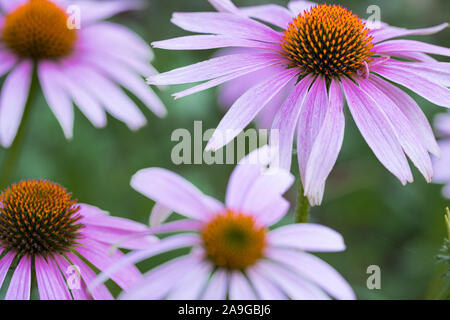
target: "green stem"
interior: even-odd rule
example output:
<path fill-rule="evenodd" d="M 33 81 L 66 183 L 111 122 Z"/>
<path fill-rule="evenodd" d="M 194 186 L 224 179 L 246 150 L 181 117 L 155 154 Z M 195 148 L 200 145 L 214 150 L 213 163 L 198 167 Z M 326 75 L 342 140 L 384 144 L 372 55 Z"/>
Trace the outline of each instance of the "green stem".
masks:
<path fill-rule="evenodd" d="M 309 210 L 309 203 L 308 199 L 304 194 L 304 190 L 301 179 L 299 177 L 299 189 L 297 201 L 296 216 L 296 223 L 306 223 L 308 222 Z"/>
<path fill-rule="evenodd" d="M 5 151 L 5 155 L 3 161 L 0 172 L 0 190 L 6 188 L 11 182 L 11 178 L 13 177 L 15 169 L 17 166 L 20 156 L 25 140 L 28 123 L 30 122 L 32 105 L 35 99 L 38 88 L 38 83 L 36 73 L 34 71 L 31 83 L 28 98 L 25 106 L 24 111 L 20 125 L 12 146 L 9 149 Z"/>

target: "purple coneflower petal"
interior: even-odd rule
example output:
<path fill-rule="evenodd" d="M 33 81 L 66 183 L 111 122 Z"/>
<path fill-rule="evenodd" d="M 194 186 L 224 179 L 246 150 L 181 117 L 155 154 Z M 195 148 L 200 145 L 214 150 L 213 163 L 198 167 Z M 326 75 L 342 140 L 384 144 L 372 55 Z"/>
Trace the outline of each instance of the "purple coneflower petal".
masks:
<path fill-rule="evenodd" d="M 157 267 L 146 274 L 143 280 L 136 284 L 127 293 L 127 291 L 121 294 L 120 299 L 125 300 L 144 299 L 151 300 L 164 299 L 167 295 L 186 274 L 186 271 L 194 268 L 200 265 L 200 261 L 198 257 L 191 255 L 190 255 L 177 258 Z"/>
<path fill-rule="evenodd" d="M 311 87 L 301 109 L 301 110 L 298 122 L 297 141 L 297 151 L 298 159 L 302 181 L 305 182 L 307 165 L 314 143 L 323 123 L 328 107 L 328 97 L 327 93 L 326 82 L 323 77 L 319 76 L 314 82 Z"/>
<path fill-rule="evenodd" d="M 390 51 L 385 53 L 388 56 L 392 56 L 404 58 L 415 61 L 428 62 L 437 62 L 437 60 L 424 53 L 418 52 L 395 51 Z"/>
<path fill-rule="evenodd" d="M 168 72 L 148 77 L 148 82 L 151 84 L 165 85 L 176 84 L 191 83 L 208 80 L 241 71 L 252 69 L 257 66 L 270 66 L 272 62 L 280 60 L 279 56 L 274 53 L 241 53 L 217 57 L 191 65 L 173 70 Z"/>
<path fill-rule="evenodd" d="M 343 238 L 339 233 L 327 227 L 320 225 L 310 223 L 306 224 L 300 224 L 284 226 L 272 231 L 268 235 L 268 242 L 270 246 L 282 248 L 289 248 L 309 251 L 318 252 L 332 252 L 345 250 L 345 246 Z"/>
<path fill-rule="evenodd" d="M 383 111 L 376 107 L 366 107 L 369 106 L 376 106 L 376 102 L 366 94 L 350 80 L 343 80 L 342 82 L 349 107 L 355 121 L 361 133 L 372 150 L 383 165 L 390 171 L 404 184 L 414 181 L 406 158 L 389 121 Z"/>
<path fill-rule="evenodd" d="M 261 275 L 275 283 L 277 283 L 288 297 L 295 300 L 329 300 L 330 298 L 321 290 L 316 286 L 304 280 L 294 273 L 278 265 L 268 261 L 262 261 L 257 265 L 257 269 Z"/>
<path fill-rule="evenodd" d="M 80 269 L 80 275 L 84 281 L 84 285 L 88 285 L 94 281 L 97 276 L 94 271 L 79 258 L 74 253 L 68 253 L 67 256 L 74 265 Z M 90 289 L 90 293 L 94 299 L 99 300 L 113 300 L 113 297 L 105 285 L 100 284 L 93 288 Z M 72 290 L 75 291 L 81 291 L 79 290 Z M 84 288 L 80 289 L 84 291 Z M 84 293 L 78 293 L 82 295 Z"/>
<path fill-rule="evenodd" d="M 124 254 L 118 250 L 111 252 L 111 248 L 110 246 L 91 239 L 78 240 L 84 246 L 77 249 L 78 252 L 87 260 L 100 270 L 104 270 L 120 261 L 124 256 Z M 122 289 L 127 290 L 132 284 L 141 279 L 141 275 L 137 268 L 133 267 L 129 267 L 129 268 L 121 270 L 112 274 L 111 275 L 111 279 L 119 285 Z"/>
<path fill-rule="evenodd" d="M 68 140 L 73 137 L 73 130 L 74 112 L 72 104 L 68 95 L 63 89 L 59 83 L 56 71 L 55 72 L 56 66 L 53 62 L 44 61 L 39 63 L 38 68 L 38 72 L 39 78 L 44 95 L 50 107 L 62 128 L 65 136 Z"/>
<path fill-rule="evenodd" d="M 0 258 L 0 288 L 1 288 L 6 275 L 10 267 L 10 266 L 14 259 L 16 255 L 16 253 L 11 251 L 10 251 L 4 255 L 4 256 Z M 2 249 L 0 249 L 0 250 L 4 250 Z M 1 251 L 0 254 L 1 256 Z"/>
<path fill-rule="evenodd" d="M 268 42 L 278 43 L 282 40 L 282 35 L 265 25 L 256 21 L 243 17 L 238 16 L 233 14 L 217 12 L 197 12 L 193 13 L 174 13 L 170 22 L 187 31 L 208 34 L 206 33 L 225 35 L 240 38 Z"/>
<path fill-rule="evenodd" d="M 312 7 L 317 5 L 317 3 L 308 1 L 304 1 L 300 0 L 301 1 L 291 1 L 288 3 L 288 7 L 293 14 L 294 16 L 298 16 L 299 14 L 304 12 L 304 11 L 309 9 Z"/>
<path fill-rule="evenodd" d="M 231 0 L 208 0 L 208 1 L 217 11 L 234 13 L 239 15 L 240 14 L 240 10 L 235 6 Z"/>
<path fill-rule="evenodd" d="M 203 262 L 200 262 L 192 268 L 185 269 L 185 276 L 182 277 L 182 279 L 178 281 L 176 287 L 169 293 L 168 298 L 170 300 L 198 300 L 204 288 L 211 273 L 213 268 L 211 264 Z"/>
<path fill-rule="evenodd" d="M 306 166 L 305 183 L 305 193 L 308 197 L 312 205 L 320 205 L 326 180 L 332 169 L 336 161 L 343 142 L 345 125 L 345 117 L 343 111 L 343 107 L 344 103 L 341 88 L 339 82 L 332 80 L 330 88 L 328 107 L 322 127 L 319 132 L 314 143 Z"/>
<path fill-rule="evenodd" d="M 428 182 L 430 182 L 433 175 L 433 170 L 430 157 L 425 147 L 420 143 L 417 142 L 420 141 L 419 134 L 421 133 L 410 123 L 408 119 L 391 99 L 368 80 L 359 79 L 358 81 L 360 86 L 368 95 L 372 97 L 375 102 L 377 107 L 384 111 L 390 122 L 400 144 L 405 152 L 414 164 L 419 170 Z"/>
<path fill-rule="evenodd" d="M 446 136 L 450 136 L 450 113 L 445 113 L 447 114 L 441 113 L 443 114 L 438 114 L 435 119 L 435 127 L 441 135 Z"/>
<path fill-rule="evenodd" d="M 377 43 L 385 40 L 394 38 L 399 37 L 414 35 L 428 35 L 432 34 L 437 33 L 448 27 L 448 23 L 444 23 L 433 27 L 417 29 L 408 29 L 393 27 L 389 26 L 376 31 L 371 33 L 371 35 L 374 39 L 373 38 L 373 43 Z"/>
<path fill-rule="evenodd" d="M 437 158 L 433 160 L 434 168 L 436 173 L 434 177 L 434 182 L 439 183 L 443 183 L 441 184 L 448 183 L 450 180 L 450 140 L 444 140 L 439 143 L 440 148 L 441 146 L 442 153 L 442 157 L 438 159 Z"/>
<path fill-rule="evenodd" d="M 60 255 L 56 255 L 55 258 L 56 262 L 61 270 L 61 271 L 65 278 L 67 284 L 69 285 L 70 277 L 79 277 L 74 280 L 79 280 L 79 288 L 75 288 L 75 286 L 70 290 L 72 294 L 74 300 L 92 300 L 92 296 L 88 293 L 84 278 L 80 266 L 77 265 L 76 267 L 71 263 L 64 257 Z M 113 299 L 106 287 L 102 288 L 108 293 L 100 297 L 97 295 L 96 299 L 104 300 L 108 295 L 109 293 L 110 298 L 108 299 Z M 94 272 L 90 270 L 94 278 L 96 276 Z"/>
<path fill-rule="evenodd" d="M 27 99 L 30 87 L 33 68 L 31 61 L 25 60 L 18 65 L 7 77 L 1 91 L 0 98 L 0 139 L 2 146 L 7 147 L 11 146 L 20 125 Z"/>
<path fill-rule="evenodd" d="M 80 211 L 82 212 L 82 216 L 87 217 L 102 217 L 109 216 L 109 213 L 106 211 L 99 209 L 100 208 L 87 204 L 81 203 L 77 205 L 80 207 Z"/>
<path fill-rule="evenodd" d="M 415 63 L 398 61 L 394 60 L 391 60 L 384 64 L 394 71 L 401 73 L 405 71 L 413 72 L 434 82 L 439 85 L 446 87 L 450 87 L 450 63 L 434 62 L 436 63 Z"/>
<path fill-rule="evenodd" d="M 264 300 L 284 300 L 287 298 L 285 294 L 268 279 L 260 275 L 257 271 L 257 266 L 246 270 L 246 274 L 253 286 L 257 294 L 259 299 Z"/>
<path fill-rule="evenodd" d="M 139 0 L 131 0 L 123 1 L 118 0 L 114 1 L 93 1 L 76 1 L 74 5 L 79 6 L 82 16 L 82 23 L 86 23 L 88 24 L 100 20 L 104 20 L 116 15 L 121 12 L 133 10 L 137 10 L 143 7 L 143 2 Z"/>
<path fill-rule="evenodd" d="M 322 260 L 308 253 L 289 250 L 269 249 L 270 250 L 267 254 L 270 259 L 288 266 L 300 276 L 307 278 L 321 287 L 336 299 L 351 300 L 355 299 L 355 295 L 352 289 L 343 277 L 332 267 Z"/>
<path fill-rule="evenodd" d="M 140 171 L 134 175 L 131 182 L 131 186 L 137 191 L 163 205 L 177 212 L 194 219 L 203 221 L 209 217 L 211 213 L 222 211 L 223 207 L 212 206 L 212 202 L 205 199 L 205 195 L 190 183 L 178 175 L 167 170 L 156 168 L 151 168 Z"/>
<path fill-rule="evenodd" d="M 261 5 L 241 8 L 240 11 L 247 16 L 253 18 L 269 23 L 273 25 L 284 29 L 288 27 L 289 23 L 291 23 L 293 18 L 292 14 L 289 10 L 284 7 L 278 5 L 272 4 L 265 5 Z"/>
<path fill-rule="evenodd" d="M 17 62 L 17 57 L 9 52 L 10 51 L 2 50 L 0 48 L 0 76 L 2 76 L 11 70 L 11 69 Z"/>
<path fill-rule="evenodd" d="M 265 226 L 269 226 L 273 225 L 279 221 L 285 216 L 289 209 L 290 204 L 287 200 L 280 196 L 278 198 L 270 203 L 264 207 L 256 210 L 252 213 L 257 217 L 258 222 L 259 222 Z"/>
<path fill-rule="evenodd" d="M 47 263 L 43 257 L 37 256 L 35 258 L 35 267 L 37 283 L 39 294 L 40 300 L 73 300 L 67 288 L 67 286 L 57 266 L 54 261 L 50 257 Z"/>
<path fill-rule="evenodd" d="M 244 129 L 267 104 L 281 90 L 296 76 L 298 70 L 286 69 L 282 68 L 270 78 L 264 80 L 250 89 L 236 101 L 220 122 L 206 148 L 206 151 L 217 150 L 229 142 Z"/>
<path fill-rule="evenodd" d="M 274 135 L 271 135 L 271 145 L 277 144 L 279 149 L 280 162 L 279 164 L 282 169 L 290 170 L 291 164 L 293 143 L 295 131 L 302 107 L 307 96 L 308 89 L 313 79 L 312 75 L 308 75 L 297 84 L 278 110 L 273 121 L 272 130 L 278 130 L 279 134 L 277 137 L 280 141 L 274 141 Z"/>
<path fill-rule="evenodd" d="M 400 72 L 391 67 L 382 65 L 378 65 L 372 68 L 372 71 L 377 73 L 386 78 L 392 81 L 402 85 L 410 89 L 435 104 L 441 106 L 450 108 L 450 90 L 442 85 L 437 84 L 423 76 L 409 70 L 403 69 Z"/>
<path fill-rule="evenodd" d="M 374 75 L 370 75 L 370 80 L 393 101 L 394 101 L 408 119 L 412 125 L 419 132 L 418 137 L 421 143 L 426 147 L 428 151 L 435 155 L 439 155 L 440 151 L 430 124 L 429 124 L 428 120 L 422 110 L 414 100 L 407 94 L 399 88 L 380 78 Z"/>
<path fill-rule="evenodd" d="M 448 48 L 434 45 L 418 41 L 410 40 L 391 40 L 378 44 L 373 47 L 373 51 L 380 54 L 391 51 L 414 51 L 433 54 L 446 56 L 450 56 L 450 49 Z"/>
<path fill-rule="evenodd" d="M 5 300 L 30 300 L 31 278 L 31 258 L 28 256 L 23 256 L 20 261 L 15 270 L 8 288 L 5 298 Z"/>
<path fill-rule="evenodd" d="M 26 0 L 0 0 L 0 7 L 2 8 L 3 12 L 5 12 L 7 13 L 12 11 L 18 6 L 24 3 L 25 3 Z"/>
<path fill-rule="evenodd" d="M 187 36 L 165 40 L 153 42 L 152 45 L 155 48 L 170 50 L 202 50 L 229 47 L 258 48 L 259 49 L 271 49 L 273 50 L 279 48 L 277 45 L 263 42 L 243 39 L 228 37 L 229 36 L 213 35 L 195 35 L 191 36 Z"/>
<path fill-rule="evenodd" d="M 181 248 L 187 247 L 191 247 L 199 243 L 200 239 L 198 235 L 186 234 L 177 235 L 163 240 L 155 244 L 149 248 L 144 250 L 135 251 L 128 254 L 116 264 L 112 265 L 108 268 L 103 269 L 101 274 L 95 279 L 96 280 L 88 285 L 90 289 L 94 288 L 108 279 L 113 277 L 111 275 L 123 269 L 124 267 L 128 267 L 133 264 L 137 263 L 149 257 L 165 252 Z"/>
<path fill-rule="evenodd" d="M 219 269 L 212 275 L 207 285 L 207 287 L 202 297 L 203 300 L 225 300 L 227 296 L 228 286 L 228 276 L 226 271 Z"/>
<path fill-rule="evenodd" d="M 255 293 L 248 280 L 241 271 L 233 271 L 230 276 L 229 289 L 229 300 L 253 300 L 257 299 Z"/>

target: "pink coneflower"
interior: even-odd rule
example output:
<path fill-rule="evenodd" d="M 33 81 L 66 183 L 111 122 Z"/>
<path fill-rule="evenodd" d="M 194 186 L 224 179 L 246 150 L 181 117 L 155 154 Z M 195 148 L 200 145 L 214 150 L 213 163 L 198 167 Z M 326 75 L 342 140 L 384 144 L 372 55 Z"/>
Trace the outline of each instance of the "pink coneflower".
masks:
<path fill-rule="evenodd" d="M 442 184 L 446 184 L 443 190 L 443 195 L 448 198 L 450 198 L 450 114 L 449 113 L 445 114 L 442 114 L 437 117 L 435 122 L 435 126 L 439 133 L 444 139 L 438 143 L 441 149 L 441 158 L 433 158 L 434 169 L 435 171 L 434 182 Z"/>
<path fill-rule="evenodd" d="M 165 115 L 165 108 L 155 94 L 144 85 L 140 74 L 155 73 L 149 62 L 152 58 L 152 51 L 141 38 L 127 28 L 117 24 L 100 21 L 122 11 L 129 10 L 137 7 L 138 2 L 134 1 L 8 0 L 1 0 L 0 5 L 0 23 L 1 27 L 0 54 L 0 75 L 8 74 L 1 90 L 0 101 L 0 144 L 8 148 L 12 143 L 20 125 L 29 94 L 35 86 L 32 82 L 34 69 L 47 102 L 63 129 L 66 138 L 72 138 L 74 114 L 72 100 L 95 127 L 102 127 L 106 125 L 106 111 L 126 124 L 132 129 L 138 129 L 146 123 L 146 119 L 134 102 L 122 90 L 120 85 L 130 91 L 159 116 Z M 75 9 L 73 17 L 66 13 L 66 8 L 73 4 L 78 10 L 79 18 Z M 81 22 L 79 30 L 77 24 Z"/>
<path fill-rule="evenodd" d="M 264 170 L 270 159 L 269 148 L 264 148 L 251 154 L 238 165 L 231 176 L 227 191 L 225 205 L 204 194 L 178 175 L 164 169 L 152 168 L 139 171 L 133 178 L 131 184 L 138 191 L 157 202 L 157 208 L 153 213 L 152 219 L 156 222 L 167 216 L 166 207 L 188 218 L 155 226 L 153 232 L 157 234 L 179 232 L 183 233 L 165 238 L 151 248 L 130 253 L 126 258 L 100 276 L 94 283 L 98 283 L 108 278 L 109 274 L 125 266 L 162 253 L 182 248 L 192 248 L 190 254 L 175 259 L 152 270 L 145 275 L 144 279 L 122 294 L 122 299 L 253 299 L 329 299 L 329 295 L 338 299 L 354 299 L 354 293 L 345 280 L 329 265 L 305 251 L 327 252 L 342 251 L 345 247 L 342 236 L 329 228 L 315 224 L 298 224 L 281 227 L 271 231 L 269 227 L 277 223 L 288 212 L 289 204 L 281 195 L 293 184 L 293 176 L 285 170 Z"/>
<path fill-rule="evenodd" d="M 174 13 L 172 23 L 186 30 L 203 34 L 152 43 L 155 47 L 174 50 L 205 49 L 228 47 L 246 48 L 246 53 L 228 55 L 149 77 L 149 84 L 166 85 L 207 81 L 173 96 L 180 98 L 210 88 L 257 71 L 272 69 L 271 75 L 263 78 L 236 100 L 222 120 L 207 146 L 207 150 L 217 150 L 234 138 L 236 133 L 244 129 L 269 102 L 276 95 L 287 86 L 295 84 L 289 95 L 279 107 L 272 124 L 272 129 L 279 129 L 280 162 L 283 168 L 290 168 L 294 135 L 297 130 L 298 161 L 305 192 L 313 205 L 321 204 L 326 180 L 334 165 L 341 147 L 344 135 L 344 95 L 354 120 L 366 141 L 382 164 L 404 184 L 414 181 L 406 155 L 429 182 L 433 174 L 429 153 L 439 154 L 439 149 L 427 119 L 412 98 L 387 80 L 397 83 L 414 91 L 437 105 L 450 107 L 449 77 L 450 71 L 449 64 L 437 61 L 426 54 L 450 55 L 450 49 L 412 40 L 390 40 L 397 37 L 409 35 L 430 34 L 443 30 L 447 24 L 425 29 L 410 30 L 383 25 L 378 29 L 370 30 L 363 21 L 350 11 L 338 5 L 317 5 L 303 11 L 308 2 L 291 2 L 291 10 L 275 5 L 261 6 L 238 9 L 228 0 L 209 0 L 222 12 Z M 284 30 L 280 32 L 259 21 L 266 22 Z"/>
<path fill-rule="evenodd" d="M 88 205 L 80 204 L 60 185 L 40 180 L 41 181 L 23 181 L 10 187 L 0 194 L 0 288 L 7 285 L 6 300 L 29 300 L 32 286 L 32 276 L 35 274 L 40 300 L 103 299 L 113 299 L 112 295 L 103 284 L 90 292 L 87 289 L 87 285 L 97 276 L 91 265 L 103 271 L 121 259 L 123 255 L 120 251 L 110 252 L 110 245 L 126 235 L 146 231 L 146 226 L 121 218 L 109 217 L 106 212 Z M 130 285 L 142 277 L 139 271 L 132 265 L 119 271 L 112 276 L 112 280 L 123 289 L 128 289 Z M 152 239 L 147 237 L 139 242 L 131 241 L 121 244 L 126 249 L 139 249 L 148 246 Z M 9 284 L 3 282 L 9 269 L 14 270 Z"/>

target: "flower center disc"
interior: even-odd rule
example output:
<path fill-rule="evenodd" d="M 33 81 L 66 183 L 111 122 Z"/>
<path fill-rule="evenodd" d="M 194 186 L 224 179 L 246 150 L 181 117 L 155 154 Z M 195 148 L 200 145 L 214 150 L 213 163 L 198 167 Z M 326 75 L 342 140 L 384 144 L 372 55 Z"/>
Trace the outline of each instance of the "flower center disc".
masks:
<path fill-rule="evenodd" d="M 2 33 L 3 40 L 11 50 L 23 57 L 29 57 L 37 59 L 56 59 L 70 54 L 76 39 L 76 30 L 68 28 L 67 23 L 68 17 L 64 11 L 52 2 L 47 0 L 31 0 L 20 6 L 14 11 L 6 16 L 4 27 Z"/>
<path fill-rule="evenodd" d="M 23 181 L 10 187 L 0 194 L 0 245 L 6 249 L 13 250 L 25 255 L 46 255 L 54 253 L 62 253 L 70 249 L 79 236 L 79 230 L 83 225 L 77 221 L 82 217 L 77 213 L 79 209 L 76 205 L 77 201 L 71 199 L 72 195 L 59 185 L 41 180 L 37 181 Z"/>
<path fill-rule="evenodd" d="M 338 78 L 345 75 L 351 76 L 364 67 L 365 63 L 369 62 L 372 55 L 372 38 L 368 35 L 369 30 L 361 20 L 354 14 L 341 6 L 323 4 L 314 7 L 300 15 L 292 21 L 284 33 L 282 46 L 284 50 L 284 54 L 291 62 L 291 67 L 299 67 L 307 74 L 319 74 L 329 78 Z"/>
<path fill-rule="evenodd" d="M 266 229 L 262 227 L 257 226 L 253 217 L 231 211 L 227 211 L 226 213 L 218 215 L 215 219 L 208 223 L 202 232 L 202 237 L 207 256 L 217 267 L 235 270 L 241 270 L 250 266 L 263 257 L 263 252 L 266 245 Z"/>

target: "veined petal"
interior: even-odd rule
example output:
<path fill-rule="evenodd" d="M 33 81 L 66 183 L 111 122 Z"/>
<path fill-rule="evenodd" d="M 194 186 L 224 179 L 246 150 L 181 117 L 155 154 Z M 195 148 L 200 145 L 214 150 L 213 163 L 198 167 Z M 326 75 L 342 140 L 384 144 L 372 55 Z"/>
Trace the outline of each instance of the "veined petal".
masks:
<path fill-rule="evenodd" d="M 214 150 L 218 150 L 229 142 L 243 130 L 279 91 L 283 89 L 297 74 L 297 70 L 283 68 L 271 77 L 264 80 L 250 89 L 236 101 L 221 121 L 207 145 L 206 151 Z"/>
<path fill-rule="evenodd" d="M 317 5 L 317 3 L 309 1 L 297 0 L 293 1 L 291 1 L 288 3 L 288 7 L 295 17 L 302 13 L 306 10 L 310 9 L 312 7 Z"/>
<path fill-rule="evenodd" d="M 219 269 L 211 276 L 211 278 L 208 283 L 204 293 L 201 299 L 208 300 L 225 300 L 227 295 L 228 287 L 228 279 L 227 272 L 223 270 Z"/>
<path fill-rule="evenodd" d="M 443 30 L 448 27 L 448 23 L 444 23 L 433 27 L 417 29 L 408 29 L 400 28 L 389 26 L 376 31 L 371 33 L 371 35 L 374 39 L 373 38 L 373 43 L 377 43 L 385 40 L 394 38 L 399 37 L 414 35 L 427 35 L 437 33 Z"/>
<path fill-rule="evenodd" d="M 82 23 L 90 23 L 101 20 L 107 19 L 120 13 L 125 11 L 136 10 L 143 8 L 143 2 L 139 0 L 115 1 L 107 1 L 99 2 L 85 1 L 76 1 L 75 5 L 79 7 L 82 14 Z"/>
<path fill-rule="evenodd" d="M 391 125 L 384 112 L 376 107 L 376 102 L 358 87 L 350 80 L 344 79 L 342 82 L 349 107 L 355 121 L 361 133 L 374 153 L 383 165 L 396 176 L 403 184 L 414 181 L 406 158 Z"/>
<path fill-rule="evenodd" d="M 392 51 L 413 51 L 433 54 L 446 56 L 450 56 L 450 49 L 448 48 L 434 45 L 418 41 L 410 40 L 391 40 L 378 44 L 373 47 L 373 51 L 381 54 L 382 53 Z"/>
<path fill-rule="evenodd" d="M 15 270 L 8 288 L 5 298 L 5 300 L 30 300 L 31 280 L 31 257 L 27 256 L 23 256 L 20 261 Z"/>
<path fill-rule="evenodd" d="M 16 255 L 16 252 L 10 251 L 9 252 L 4 255 L 4 256 L 0 258 L 0 288 L 1 288 L 6 275 Z M 1 251 L 0 254 L 1 256 Z"/>
<path fill-rule="evenodd" d="M 288 27 L 289 23 L 293 20 L 293 15 L 289 10 L 284 7 L 278 5 L 272 4 L 265 5 L 261 5 L 248 7 L 244 7 L 240 8 L 240 11 L 249 17 L 257 19 L 271 24 L 284 29 Z"/>
<path fill-rule="evenodd" d="M 239 271 L 235 271 L 230 274 L 229 295 L 230 300 L 254 300 L 257 298 L 250 284 L 245 276 Z"/>
<path fill-rule="evenodd" d="M 36 256 L 35 259 L 36 276 L 38 287 L 39 292 L 40 300 L 72 300 L 71 296 L 69 292 L 66 284 L 57 266 L 51 257 L 47 263 L 43 257 Z"/>

